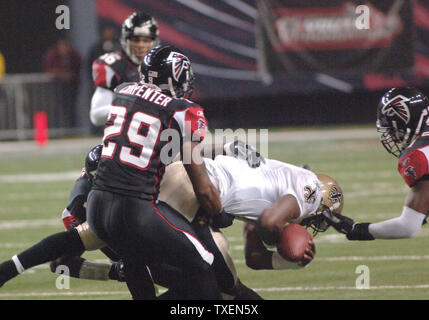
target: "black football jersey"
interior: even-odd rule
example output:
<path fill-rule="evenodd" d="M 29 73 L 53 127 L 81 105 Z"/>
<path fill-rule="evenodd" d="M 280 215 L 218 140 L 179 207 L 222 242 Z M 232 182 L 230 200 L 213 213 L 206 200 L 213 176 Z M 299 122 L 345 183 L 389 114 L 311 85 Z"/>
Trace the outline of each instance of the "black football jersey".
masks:
<path fill-rule="evenodd" d="M 132 63 L 122 51 L 117 51 L 104 54 L 94 61 L 92 67 L 92 72 L 94 85 L 108 89 L 112 91 L 120 84 L 126 82 L 135 82 L 139 81 L 138 66 Z"/>
<path fill-rule="evenodd" d="M 401 154 L 398 161 L 398 170 L 400 174 L 403 178 L 406 183 L 411 187 L 421 180 L 425 179 L 425 180 L 429 179 L 429 126 L 427 123 L 423 130 L 421 135 L 408 146 Z"/>
<path fill-rule="evenodd" d="M 153 199 L 157 197 L 160 181 L 163 175 L 165 166 L 180 150 L 184 138 L 192 138 L 192 141 L 201 141 L 204 137 L 205 131 L 207 126 L 202 107 L 190 100 L 173 98 L 162 93 L 154 86 L 136 82 L 120 84 L 116 89 L 110 112 L 104 131 L 102 154 L 94 181 L 94 188 L 146 199 Z"/>

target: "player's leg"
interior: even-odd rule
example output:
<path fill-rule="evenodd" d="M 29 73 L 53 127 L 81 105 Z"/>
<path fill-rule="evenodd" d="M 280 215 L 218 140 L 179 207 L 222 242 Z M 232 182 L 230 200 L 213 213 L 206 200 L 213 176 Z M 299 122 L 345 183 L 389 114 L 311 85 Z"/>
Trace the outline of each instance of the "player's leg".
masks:
<path fill-rule="evenodd" d="M 92 190 L 88 197 L 87 211 L 89 224 L 94 232 L 122 257 L 128 257 L 127 262 L 138 264 L 132 260 L 133 255 L 143 257 L 148 264 L 163 261 L 181 269 L 186 280 L 183 290 L 183 299 L 218 299 L 220 296 L 213 273 L 210 268 L 211 261 L 206 261 L 207 257 L 213 258 L 212 254 L 205 249 L 198 240 L 194 231 L 186 219 L 166 204 L 159 206 L 153 202 L 131 197 L 126 197 L 104 191 Z M 130 268 L 125 264 L 127 283 L 130 289 L 136 288 L 135 283 L 145 280 L 132 273 L 139 269 L 132 264 Z M 132 292 L 133 296 L 139 296 L 139 292 Z"/>
<path fill-rule="evenodd" d="M 222 293 L 225 296 L 229 296 L 235 300 L 262 300 L 262 297 L 242 283 L 238 277 L 232 258 L 229 253 L 229 242 L 220 230 L 209 226 L 197 217 L 193 224 L 199 237 L 203 243 L 215 256 L 213 267 L 216 277 Z"/>
<path fill-rule="evenodd" d="M 51 272 L 56 272 L 57 267 L 60 265 L 69 267 L 70 277 L 93 280 L 116 280 L 123 281 L 123 277 L 120 271 L 119 265 L 114 265 L 110 263 L 93 263 L 79 256 L 63 256 L 51 262 L 50 266 Z M 91 251 L 99 249 L 112 261 L 117 261 L 121 259 L 114 251 L 106 246 L 104 242 L 99 239 L 90 229 L 88 223 L 84 222 L 76 227 L 77 231 L 86 251 Z"/>
<path fill-rule="evenodd" d="M 90 226 L 94 233 L 108 245 L 119 255 L 124 259 L 124 268 L 125 278 L 128 287 L 132 295 L 133 299 L 151 299 L 155 298 L 155 292 L 152 280 L 148 272 L 147 272 L 144 252 L 139 248 L 139 237 L 136 235 L 135 230 L 131 230 L 127 216 L 130 215 L 143 213 L 135 202 L 140 202 L 141 200 L 103 191 L 94 190 L 88 195 L 87 210 L 87 218 Z"/>
<path fill-rule="evenodd" d="M 143 208 L 141 200 L 139 206 L 145 214 L 127 215 L 129 225 L 139 229 L 132 230 L 132 233 L 139 234 L 140 239 L 139 243 L 146 244 L 142 249 L 149 263 L 155 263 L 160 261 L 179 269 L 183 275 L 181 279 L 180 292 L 181 299 L 220 299 L 220 294 L 214 274 L 210 267 L 213 260 L 213 255 L 205 249 L 197 237 L 196 233 L 186 219 L 176 211 L 166 204 L 161 202 L 157 203 L 145 201 Z"/>
<path fill-rule="evenodd" d="M 19 254 L 13 256 L 11 260 L 6 261 L 0 264 L 0 287 L 7 281 L 30 268 L 56 259 L 65 255 L 81 255 L 85 249 L 76 229 L 71 229 L 71 230 L 54 234 L 47 237 L 33 246 Z"/>

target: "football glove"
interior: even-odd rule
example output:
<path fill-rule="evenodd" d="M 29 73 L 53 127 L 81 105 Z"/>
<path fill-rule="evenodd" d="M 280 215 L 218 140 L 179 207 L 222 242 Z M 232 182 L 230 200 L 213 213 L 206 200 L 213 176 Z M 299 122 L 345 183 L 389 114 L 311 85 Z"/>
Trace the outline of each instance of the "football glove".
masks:
<path fill-rule="evenodd" d="M 254 146 L 247 144 L 240 140 L 236 140 L 236 141 L 224 144 L 225 155 L 234 157 L 246 160 L 248 164 L 251 168 L 255 168 L 260 166 L 261 162 L 265 163 L 264 157 L 258 152 Z"/>
<path fill-rule="evenodd" d="M 211 220 L 211 225 L 217 228 L 225 228 L 231 226 L 234 220 L 234 216 L 227 213 L 223 210 L 221 212 L 213 216 Z"/>
<path fill-rule="evenodd" d="M 322 212 L 328 224 L 335 228 L 339 232 L 345 234 L 348 240 L 374 240 L 374 237 L 370 234 L 368 228 L 370 223 L 355 223 L 354 220 L 346 216 L 336 213 L 326 212 Z"/>

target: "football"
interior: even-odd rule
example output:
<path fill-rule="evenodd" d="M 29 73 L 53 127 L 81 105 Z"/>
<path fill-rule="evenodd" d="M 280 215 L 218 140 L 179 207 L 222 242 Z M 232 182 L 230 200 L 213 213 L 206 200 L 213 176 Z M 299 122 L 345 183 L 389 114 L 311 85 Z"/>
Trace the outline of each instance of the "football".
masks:
<path fill-rule="evenodd" d="M 312 233 L 311 235 L 302 225 L 291 223 L 285 226 L 281 234 L 277 243 L 277 250 L 280 255 L 286 260 L 296 262 L 301 260 L 305 253 L 309 239 L 313 239 Z"/>

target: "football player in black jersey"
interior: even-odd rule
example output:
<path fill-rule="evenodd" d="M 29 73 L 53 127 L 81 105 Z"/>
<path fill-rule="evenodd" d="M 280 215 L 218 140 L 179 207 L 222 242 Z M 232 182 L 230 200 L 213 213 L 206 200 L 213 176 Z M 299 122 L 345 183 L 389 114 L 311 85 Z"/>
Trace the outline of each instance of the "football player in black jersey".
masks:
<path fill-rule="evenodd" d="M 146 54 L 159 43 L 159 32 L 156 20 L 151 16 L 141 13 L 135 12 L 125 19 L 121 29 L 121 36 L 120 41 L 122 50 L 113 52 L 106 53 L 94 61 L 92 66 L 93 80 L 95 87 L 91 102 L 90 115 L 91 122 L 96 126 L 104 126 L 113 97 L 113 91 L 115 87 L 124 82 L 135 82 L 139 81 L 138 67 Z"/>
<path fill-rule="evenodd" d="M 38 265 L 51 261 L 50 267 L 52 272 L 56 272 L 57 266 L 68 266 L 71 277 L 94 280 L 115 280 L 124 281 L 123 263 L 119 261 L 120 257 L 111 250 L 90 231 L 86 222 L 86 203 L 88 194 L 92 186 L 92 180 L 95 174 L 101 155 L 102 144 L 91 149 L 85 160 L 85 165 L 70 194 L 70 200 L 62 215 L 62 220 L 67 231 L 54 234 L 49 236 L 22 252 L 13 256 L 12 260 L 7 260 L 0 264 L 0 287 L 5 283 L 26 270 Z M 242 284 L 235 273 L 235 268 L 230 266 L 231 260 L 229 253 L 225 251 L 228 246 L 227 241 L 217 229 L 215 239 L 210 232 L 207 224 L 202 224 L 200 220 L 195 219 L 192 224 L 197 227 L 197 231 L 204 244 L 215 256 L 215 263 L 214 268 L 219 286 L 224 294 L 240 300 L 261 299 L 254 291 Z M 255 151 L 253 147 L 239 141 L 225 145 L 223 154 L 245 159 L 250 167 L 258 167 L 260 163 L 255 161 Z M 174 280 L 175 274 L 167 267 L 151 266 L 150 269 L 155 282 L 166 287 L 180 285 Z M 79 256 L 85 251 L 99 249 L 108 256 L 110 260 L 115 262 L 111 264 L 90 262 Z M 163 299 L 172 299 L 171 291 L 159 297 Z"/>
<path fill-rule="evenodd" d="M 340 232 L 344 233 L 349 240 L 365 240 L 410 238 L 415 236 L 421 228 L 422 224 L 426 222 L 426 217 L 429 213 L 429 121 L 428 117 L 429 111 L 429 99 L 421 92 L 414 88 L 393 88 L 383 95 L 377 109 L 377 129 L 381 134 L 381 142 L 387 151 L 398 158 L 398 171 L 410 189 L 400 216 L 395 218 L 375 223 L 356 223 L 350 218 L 337 214 L 331 219 L 327 217 L 328 221 Z"/>
<path fill-rule="evenodd" d="M 211 218 L 222 214 L 222 207 L 218 191 L 211 182 L 199 153 L 194 150 L 204 138 L 206 124 L 203 109 L 192 101 L 182 98 L 192 92 L 193 74 L 190 60 L 178 49 L 171 46 L 158 46 L 150 51 L 145 57 L 140 68 L 141 82 L 124 83 L 116 87 L 114 97 L 104 132 L 102 155 L 87 203 L 87 218 L 91 230 L 124 259 L 127 286 L 135 299 L 148 299 L 155 298 L 155 290 L 146 265 L 163 262 L 179 269 L 187 280 L 182 283 L 182 299 L 220 299 L 220 292 L 211 266 L 214 257 L 199 240 L 197 234 L 183 216 L 165 203 L 156 201 L 159 191 L 159 186 L 166 164 L 162 153 L 167 146 L 178 150 L 184 159 L 184 166 L 191 180 L 197 197 L 201 206 Z M 180 140 L 172 138 L 171 143 L 161 136 L 167 129 L 176 133 Z"/>

